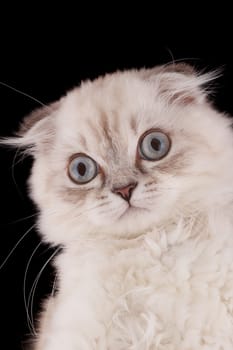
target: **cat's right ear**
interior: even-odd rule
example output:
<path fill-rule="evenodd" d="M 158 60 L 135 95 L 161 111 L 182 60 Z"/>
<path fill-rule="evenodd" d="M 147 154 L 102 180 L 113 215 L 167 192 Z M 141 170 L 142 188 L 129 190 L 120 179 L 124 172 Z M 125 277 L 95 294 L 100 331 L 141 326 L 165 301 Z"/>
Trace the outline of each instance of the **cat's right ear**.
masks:
<path fill-rule="evenodd" d="M 13 137 L 5 138 L 0 139 L 0 144 L 23 149 L 28 153 L 31 154 L 35 153 L 35 151 L 49 146 L 54 135 L 55 129 L 54 120 L 56 114 L 60 107 L 60 101 L 58 101 L 46 106 L 41 107 L 35 110 L 23 119 L 18 132 Z"/>
<path fill-rule="evenodd" d="M 138 72 L 143 79 L 153 84 L 158 96 L 163 99 L 166 103 L 170 104 L 183 106 L 197 104 L 202 104 L 206 102 L 208 94 L 211 90 L 209 84 L 211 82 L 220 76 L 221 72 L 220 70 L 204 73 L 196 71 L 193 67 L 185 63 L 175 63 L 142 70 Z"/>

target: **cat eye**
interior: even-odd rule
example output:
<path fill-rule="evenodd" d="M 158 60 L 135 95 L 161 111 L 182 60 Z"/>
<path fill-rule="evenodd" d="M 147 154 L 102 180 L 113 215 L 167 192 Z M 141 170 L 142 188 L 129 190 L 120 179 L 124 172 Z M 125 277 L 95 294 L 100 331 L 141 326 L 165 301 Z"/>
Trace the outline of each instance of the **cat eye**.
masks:
<path fill-rule="evenodd" d="M 166 156 L 170 149 L 171 143 L 169 137 L 164 133 L 160 131 L 156 130 L 150 130 L 143 134 L 140 139 L 139 142 L 138 150 L 140 157 L 146 160 L 153 161 L 159 160 Z"/>
<path fill-rule="evenodd" d="M 71 158 L 68 168 L 68 174 L 72 181 L 73 181 L 78 184 L 85 184 L 89 182 L 94 179 L 97 175 L 98 173 L 98 166 L 96 162 L 91 158 L 90 157 L 85 155 L 86 154 L 77 154 L 72 157 Z"/>

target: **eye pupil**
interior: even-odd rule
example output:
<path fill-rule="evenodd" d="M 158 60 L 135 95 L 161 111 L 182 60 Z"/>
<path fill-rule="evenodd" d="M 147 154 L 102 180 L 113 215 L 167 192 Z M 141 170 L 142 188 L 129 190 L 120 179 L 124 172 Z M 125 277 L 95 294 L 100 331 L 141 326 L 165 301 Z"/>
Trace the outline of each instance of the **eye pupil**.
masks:
<path fill-rule="evenodd" d="M 80 162 L 77 167 L 78 173 L 82 176 L 84 176 L 86 172 L 86 167 L 84 163 Z"/>
<path fill-rule="evenodd" d="M 161 148 L 161 144 L 160 140 L 156 139 L 158 138 L 153 138 L 151 141 L 151 146 L 155 151 L 159 151 Z"/>

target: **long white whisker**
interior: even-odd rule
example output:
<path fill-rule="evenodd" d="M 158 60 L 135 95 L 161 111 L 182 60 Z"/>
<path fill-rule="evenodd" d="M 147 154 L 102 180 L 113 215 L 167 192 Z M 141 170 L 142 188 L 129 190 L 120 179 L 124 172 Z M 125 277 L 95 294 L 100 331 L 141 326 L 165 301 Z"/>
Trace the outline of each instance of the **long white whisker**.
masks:
<path fill-rule="evenodd" d="M 56 286 L 57 278 L 57 274 L 56 272 L 55 276 L 52 289 L 50 296 L 53 297 L 54 297 Z"/>
<path fill-rule="evenodd" d="M 10 226 L 10 224 L 14 224 L 28 219 L 34 217 L 38 215 L 38 213 L 34 213 L 34 214 L 18 219 L 17 219 L 8 223 Z"/>
<path fill-rule="evenodd" d="M 69 209 L 70 221 L 75 220 L 81 216 L 85 215 L 85 214 L 94 210 L 98 208 L 100 208 L 106 205 L 111 203 L 110 199 L 109 201 L 104 202 L 93 206 L 91 206 L 83 211 L 79 213 L 77 213 L 77 209 L 74 205 L 73 207 L 70 211 Z M 56 215 L 59 213 L 56 210 L 52 209 L 51 209 L 47 211 L 48 216 L 49 215 Z M 59 214 L 62 216 L 64 215 L 65 216 L 67 212 L 63 212 Z"/>
<path fill-rule="evenodd" d="M 42 106 L 47 106 L 47 105 L 43 103 L 39 100 L 35 98 L 27 93 L 24 92 L 1 81 L 0 80 L 0 85 L 4 86 L 20 94 L 25 96 L 38 103 Z"/>
<path fill-rule="evenodd" d="M 31 303 L 29 318 L 31 327 L 30 326 L 32 334 L 36 336 L 37 334 L 37 333 L 34 326 L 33 317 L 33 301 L 35 293 L 35 290 L 37 286 L 38 282 L 42 272 L 40 273 L 39 273 L 33 283 L 31 290 L 30 290 L 28 302 L 26 306 L 28 310 L 28 314 L 29 312 L 29 307 Z"/>
<path fill-rule="evenodd" d="M 11 250 L 0 266 L 0 270 L 1 270 L 8 260 L 12 254 L 21 242 L 26 236 L 36 225 L 37 224 L 33 224 L 23 235 L 18 241 L 15 245 Z"/>
<path fill-rule="evenodd" d="M 27 317 L 27 323 L 30 330 L 33 331 L 33 325 L 31 320 L 29 316 L 29 312 L 27 303 L 26 298 L 26 283 L 27 275 L 29 267 L 30 264 L 33 257 L 38 249 L 42 243 L 43 242 L 39 242 L 39 243 L 33 251 L 27 263 L 24 275 L 23 286 L 23 291 L 24 305 Z"/>
<path fill-rule="evenodd" d="M 173 65 L 175 63 L 175 59 L 173 54 L 170 48 L 168 47 L 166 47 L 166 49 L 171 57 Z"/>
<path fill-rule="evenodd" d="M 170 49 L 168 48 L 166 48 L 170 55 L 171 55 L 172 59 L 172 61 L 170 61 L 163 65 L 166 66 L 177 63 L 181 62 L 190 61 L 200 61 L 200 58 L 196 57 L 189 57 L 177 59 L 174 59 L 174 57 Z"/>
<path fill-rule="evenodd" d="M 159 192 L 170 190 L 174 190 L 175 188 L 171 186 L 172 187 L 158 187 L 154 186 L 156 187 L 149 188 L 142 193 L 146 193 Z"/>
<path fill-rule="evenodd" d="M 29 310 L 29 304 L 30 306 L 30 317 L 32 326 L 32 330 L 34 335 L 37 335 L 34 325 L 33 320 L 33 307 L 35 292 L 38 282 L 41 276 L 41 275 L 48 264 L 52 259 L 58 252 L 58 251 L 62 249 L 59 246 L 48 259 L 42 267 L 33 283 L 32 287 L 29 294 L 27 306 Z"/>
<path fill-rule="evenodd" d="M 75 214 L 72 219 L 75 220 L 79 217 L 86 214 L 86 213 L 96 209 L 100 207 L 104 206 L 104 204 L 107 204 L 110 203 L 110 201 L 107 203 L 107 202 L 103 204 L 99 205 L 96 205 L 92 207 L 88 208 L 84 211 L 83 211 L 77 215 L 75 211 L 76 211 L 76 208 L 74 208 L 74 214 Z"/>
<path fill-rule="evenodd" d="M 15 178 L 15 173 L 14 171 L 16 163 L 16 159 L 20 150 L 18 147 L 13 158 L 11 169 L 11 174 L 13 181 L 14 184 L 21 198 L 23 198 L 23 196 L 21 190 L 20 190 Z"/>

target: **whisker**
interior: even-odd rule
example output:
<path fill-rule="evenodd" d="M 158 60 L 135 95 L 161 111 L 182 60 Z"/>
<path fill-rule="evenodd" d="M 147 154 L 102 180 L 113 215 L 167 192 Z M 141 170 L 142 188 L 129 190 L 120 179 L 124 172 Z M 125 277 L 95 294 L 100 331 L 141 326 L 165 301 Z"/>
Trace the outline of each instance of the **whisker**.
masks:
<path fill-rule="evenodd" d="M 11 250 L 0 266 L 0 270 L 1 270 L 8 260 L 12 254 L 18 246 L 26 236 L 36 225 L 37 224 L 33 224 L 23 235 L 18 241 L 15 245 Z"/>
<path fill-rule="evenodd" d="M 116 216 L 119 211 L 121 212 L 122 210 L 123 209 L 119 206 L 115 206 L 117 207 L 108 208 L 107 211 L 105 210 L 100 211 L 99 213 L 100 215 L 107 212 L 108 214 L 113 213 L 115 212 Z"/>
<path fill-rule="evenodd" d="M 184 62 L 185 64 L 185 61 L 200 61 L 200 58 L 196 57 L 189 57 L 177 59 L 174 59 L 174 57 L 170 49 L 168 48 L 166 48 L 170 55 L 172 59 L 172 60 L 167 62 L 167 63 L 164 64 L 165 67 L 169 65 L 181 62 Z"/>
<path fill-rule="evenodd" d="M 28 219 L 34 217 L 38 215 L 38 213 L 34 213 L 34 214 L 18 219 L 17 219 L 13 221 L 8 223 L 8 225 L 17 223 Z"/>
<path fill-rule="evenodd" d="M 1 85 L 10 89 L 13 91 L 14 91 L 22 95 L 27 97 L 32 100 L 38 103 L 42 106 L 46 107 L 47 105 L 42 102 L 36 98 L 14 87 L 13 87 L 10 85 L 1 81 L 0 80 L 0 85 Z"/>
<path fill-rule="evenodd" d="M 174 188 L 172 187 L 158 187 L 160 188 L 155 187 L 150 189 L 149 189 L 142 192 L 143 193 L 148 193 L 157 191 L 158 193 L 161 192 L 172 190 L 174 190 Z"/>
<path fill-rule="evenodd" d="M 17 148 L 13 158 L 11 169 L 11 176 L 14 184 L 17 190 L 17 191 L 21 198 L 23 198 L 23 195 L 16 181 L 15 174 L 15 167 L 18 162 L 16 163 L 16 159 L 18 155 L 19 151 L 20 153 L 20 148 Z M 19 161 L 20 163 L 20 160 Z"/>
<path fill-rule="evenodd" d="M 27 306 L 29 310 L 29 305 L 30 307 L 30 317 L 32 325 L 32 330 L 34 335 L 37 335 L 37 333 L 34 326 L 33 319 L 33 309 L 34 299 L 36 288 L 38 284 L 40 278 L 44 270 L 48 264 L 59 251 L 60 249 L 61 251 L 61 247 L 58 247 L 53 253 L 47 260 L 37 275 L 36 279 L 34 281 L 29 294 Z"/>
<path fill-rule="evenodd" d="M 54 279 L 52 290 L 50 296 L 51 298 L 54 297 L 56 288 L 57 277 L 57 273 L 56 272 Z"/>
<path fill-rule="evenodd" d="M 173 65 L 175 63 L 175 59 L 173 54 L 170 48 L 166 46 L 166 49 L 171 57 Z"/>
<path fill-rule="evenodd" d="M 149 193 L 153 192 L 158 191 L 157 188 L 152 188 L 147 190 L 146 190 L 142 193 Z"/>
<path fill-rule="evenodd" d="M 91 211 L 108 204 L 112 202 L 109 201 L 107 202 L 105 202 L 98 205 L 96 205 L 92 207 L 87 208 L 85 211 L 83 211 L 77 215 L 76 210 L 76 208 L 73 209 L 74 213 L 73 211 L 74 217 L 73 215 L 73 220 L 75 220 L 81 216 L 86 214 L 86 213 Z"/>
<path fill-rule="evenodd" d="M 155 190 L 158 191 L 170 190 L 174 190 L 174 187 L 164 187 L 160 186 L 156 187 L 155 185 L 155 187 L 144 190 L 142 193 L 149 192 L 151 192 Z"/>
<path fill-rule="evenodd" d="M 27 319 L 28 328 L 33 332 L 33 325 L 31 319 L 29 315 L 29 311 L 26 298 L 26 283 L 27 275 L 31 261 L 36 252 L 42 243 L 43 242 L 39 242 L 39 243 L 33 251 L 27 263 L 24 275 L 23 286 L 23 291 L 24 305 L 26 313 Z"/>

